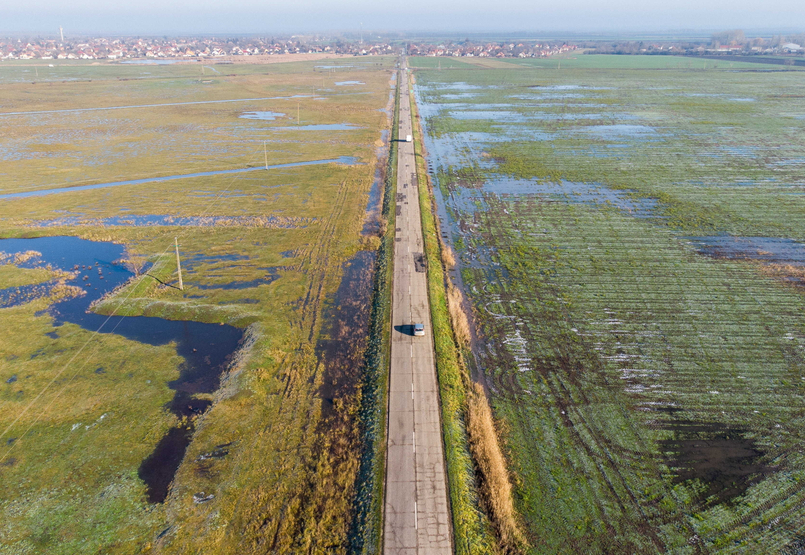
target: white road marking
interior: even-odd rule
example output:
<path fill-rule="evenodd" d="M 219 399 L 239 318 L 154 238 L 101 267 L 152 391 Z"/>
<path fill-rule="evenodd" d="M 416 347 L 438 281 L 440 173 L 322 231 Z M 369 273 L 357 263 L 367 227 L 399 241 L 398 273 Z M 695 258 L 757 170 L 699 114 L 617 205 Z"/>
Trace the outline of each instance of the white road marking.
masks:
<path fill-rule="evenodd" d="M 418 526 L 417 503 L 415 500 L 415 529 L 418 529 Z"/>

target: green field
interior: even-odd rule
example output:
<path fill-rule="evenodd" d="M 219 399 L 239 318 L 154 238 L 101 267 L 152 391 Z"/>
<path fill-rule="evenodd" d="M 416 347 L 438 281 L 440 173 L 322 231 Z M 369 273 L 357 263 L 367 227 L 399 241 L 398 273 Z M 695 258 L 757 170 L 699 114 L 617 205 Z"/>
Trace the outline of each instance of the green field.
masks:
<path fill-rule="evenodd" d="M 246 330 L 246 341 L 217 392 L 201 396 L 212 406 L 202 414 L 180 418 L 167 409 L 183 361 L 174 344 L 151 346 L 113 334 L 96 335 L 70 322 L 57 328 L 47 310 L 59 293 L 31 295 L 23 303 L 0 309 L 4 337 L 0 345 L 0 553 L 181 553 L 346 552 L 350 540 L 360 447 L 362 369 L 377 236 L 362 233 L 384 129 L 388 129 L 393 58 L 351 61 L 335 74 L 316 68 L 323 62 L 214 66 L 215 71 L 194 66 L 58 65 L 54 68 L 8 63 L 0 64 L 0 158 L 2 162 L 0 195 L 212 171 L 344 158 L 341 162 L 126 185 L 23 198 L 0 198 L 0 238 L 68 235 L 125 245 L 129 266 L 151 269 L 95 308 L 102 313 L 228 324 Z M 164 503 L 149 503 L 137 470 L 170 429 L 192 428 L 195 432 Z M 0 289 L 59 280 L 58 268 L 22 268 L 13 256 L 0 259 Z M 172 246 L 176 236 L 182 253 L 184 290 L 178 290 Z M 274 120 L 242 118 L 247 112 L 274 112 Z"/>
<path fill-rule="evenodd" d="M 516 503 L 529 535 L 523 550 L 533 553 L 794 553 L 802 548 L 805 462 L 800 453 L 805 375 L 805 299 L 802 288 L 805 265 L 805 199 L 802 195 L 805 150 L 800 139 L 805 129 L 805 104 L 798 71 L 765 71 L 765 66 L 707 62 L 707 69 L 686 65 L 687 58 L 582 56 L 562 61 L 560 71 L 531 71 L 559 60 L 524 60 L 521 69 L 416 70 L 418 106 L 427 135 L 426 148 L 444 231 L 458 254 L 460 271 L 453 278 L 471 298 L 477 331 L 475 355 L 501 427 L 516 490 Z"/>

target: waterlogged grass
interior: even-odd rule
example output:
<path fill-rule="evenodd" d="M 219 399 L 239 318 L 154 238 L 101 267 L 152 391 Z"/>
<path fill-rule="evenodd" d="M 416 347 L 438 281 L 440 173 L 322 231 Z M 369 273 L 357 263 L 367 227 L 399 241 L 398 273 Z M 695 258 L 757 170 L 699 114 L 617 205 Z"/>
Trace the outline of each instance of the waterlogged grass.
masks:
<path fill-rule="evenodd" d="M 418 91 L 436 197 L 461 268 L 461 280 L 472 304 L 483 347 L 478 354 L 515 478 L 516 506 L 525 520 L 531 553 L 751 553 L 798 549 L 805 530 L 802 511 L 805 462 L 799 454 L 805 349 L 805 298 L 797 281 L 801 268 L 747 260 L 707 257 L 688 236 L 727 234 L 804 240 L 801 147 L 805 104 L 794 72 L 760 73 L 725 67 L 712 71 L 639 67 L 660 62 L 631 56 L 633 67 L 568 65 L 556 72 L 522 70 L 418 71 Z M 490 112 L 490 105 L 522 117 L 456 118 L 456 114 Z"/>
<path fill-rule="evenodd" d="M 335 81 L 342 78 L 315 71 L 313 63 L 297 65 L 294 73 L 277 73 L 278 64 L 271 65 L 272 73 L 254 72 L 222 78 L 212 85 L 177 76 L 156 81 L 138 82 L 112 80 L 5 85 L 0 117 L 5 129 L 0 155 L 7 170 L 1 192 L 9 193 L 48 188 L 264 165 L 263 142 L 269 165 L 354 155 L 363 145 L 376 141 L 376 104 L 382 102 L 385 71 L 355 73 L 369 76 L 364 85 L 346 92 L 335 89 Z M 356 126 L 351 130 L 320 133 L 292 129 L 297 124 L 347 124 Z M 249 120 L 237 117 L 249 111 L 274 111 L 285 115 L 272 121 Z M 160 66 L 163 71 L 185 72 L 180 66 Z"/>
<path fill-rule="evenodd" d="M 361 80 L 360 94 L 321 96 L 328 78 L 308 63 L 237 68 L 208 88 L 183 76 L 187 68 L 159 67 L 164 78 L 141 82 L 118 81 L 108 66 L 98 66 L 98 80 L 75 82 L 1 84 L 4 111 L 25 111 L 317 93 L 321 100 L 212 104 L 14 117 L 5 115 L 0 151 L 5 158 L 3 192 L 262 164 L 265 139 L 270 163 L 357 155 L 359 164 L 297 167 L 225 177 L 200 178 L 0 201 L 0 234 L 9 237 L 68 234 L 126 245 L 125 263 L 140 276 L 97 306 L 98 312 L 248 326 L 244 348 L 218 391 L 201 397 L 214 403 L 205 414 L 180 418 L 167 409 L 183 361 L 172 344 L 149 346 L 112 334 L 96 335 L 70 323 L 54 329 L 46 297 L 0 310 L 5 332 L 0 348 L 0 481 L 0 551 L 35 553 L 181 553 L 200 550 L 218 553 L 297 552 L 346 552 L 348 547 L 361 445 L 352 440 L 360 432 L 360 386 L 341 402 L 324 401 L 320 393 L 326 362 L 319 359 L 314 346 L 331 332 L 324 308 L 339 286 L 344 261 L 373 242 L 360 240 L 367 195 L 374 178 L 377 142 L 386 123 L 389 72 L 385 66 L 338 74 L 338 80 Z M 194 434 L 165 503 L 149 504 L 138 469 L 169 429 L 193 424 Z M 295 115 L 298 101 L 302 123 L 351 123 L 359 129 L 347 132 L 271 131 L 269 127 L 290 123 L 239 119 L 243 110 L 271 110 Z M 204 226 L 98 225 L 104 218 L 153 216 L 231 218 L 227 224 Z M 0 285 L 8 288 L 59 277 L 54 270 L 23 270 L 8 258 L 0 263 Z M 185 290 L 177 290 L 173 239 L 178 236 Z M 38 224 L 69 217 L 71 225 Z"/>
<path fill-rule="evenodd" d="M 471 64 L 463 60 L 446 57 L 417 56 L 408 58 L 409 67 L 417 69 L 419 68 L 436 69 L 440 68 L 447 69 L 459 68 L 464 69 L 471 67 Z"/>
<path fill-rule="evenodd" d="M 421 130 L 415 123 L 414 127 L 419 199 L 422 217 L 424 247 L 428 262 L 428 289 L 440 394 L 442 419 L 455 549 L 459 554 L 494 553 L 497 549 L 488 518 L 481 509 L 474 473 L 473 462 L 470 454 L 466 426 L 468 375 L 461 361 L 460 348 L 455 339 L 450 318 L 440 246 L 423 152 Z M 417 104 L 411 101 L 412 121 L 418 122 Z"/>
<path fill-rule="evenodd" d="M 558 69 L 624 69 L 645 70 L 660 69 L 693 70 L 762 69 L 779 69 L 780 66 L 723 60 L 709 60 L 692 57 L 657 55 L 609 55 L 569 53 L 551 58 L 535 59 L 507 59 L 508 62 L 531 68 Z"/>
<path fill-rule="evenodd" d="M 12 264 L 7 263 L 0 266 L 0 289 L 4 289 L 12 287 L 17 287 L 41 283 L 49 280 L 54 277 L 54 273 L 44 268 L 21 268 Z"/>

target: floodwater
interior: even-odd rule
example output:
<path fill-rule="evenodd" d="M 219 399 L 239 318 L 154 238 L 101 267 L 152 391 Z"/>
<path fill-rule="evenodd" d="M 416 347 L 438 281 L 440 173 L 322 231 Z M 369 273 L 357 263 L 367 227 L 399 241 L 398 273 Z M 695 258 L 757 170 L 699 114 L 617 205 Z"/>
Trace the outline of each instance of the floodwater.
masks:
<path fill-rule="evenodd" d="M 247 289 L 257 287 L 261 285 L 272 283 L 281 277 L 278 272 L 279 268 L 264 268 L 263 270 L 267 272 L 265 277 L 259 278 L 253 280 L 239 281 L 231 281 L 221 284 L 200 284 L 189 281 L 194 286 L 200 289 L 215 289 L 232 290 Z"/>
<path fill-rule="evenodd" d="M 335 82 L 336 87 L 337 86 L 348 86 L 359 85 L 363 85 L 366 83 L 359 81 L 341 81 L 339 82 Z"/>
<path fill-rule="evenodd" d="M 285 116 L 287 114 L 269 111 L 252 111 L 250 112 L 245 112 L 239 116 L 239 118 L 246 119 L 251 119 L 268 121 L 272 121 L 278 118 Z"/>
<path fill-rule="evenodd" d="M 363 353 L 367 343 L 369 315 L 373 287 L 374 265 L 377 255 L 376 251 L 360 251 L 344 264 L 344 271 L 341 283 L 324 315 L 323 337 L 316 343 L 316 354 L 318 359 L 324 362 L 324 370 L 319 394 L 322 399 L 322 407 L 325 417 L 333 414 L 334 400 L 354 393 L 361 380 L 363 367 Z"/>
<path fill-rule="evenodd" d="M 193 227 L 216 227 L 239 226 L 290 229 L 296 229 L 304 227 L 313 220 L 307 218 L 289 219 L 282 219 L 271 216 L 202 216 L 180 217 L 168 215 L 127 215 L 104 218 L 88 218 L 80 216 L 68 216 L 47 220 L 39 220 L 31 222 L 33 226 L 42 227 L 81 226 L 105 227 L 109 226 L 132 227 L 170 226 Z"/>
<path fill-rule="evenodd" d="M 163 345 L 174 343 L 178 353 L 184 360 L 175 379 L 166 384 L 177 393 L 167 408 L 178 416 L 192 416 L 204 412 L 210 405 L 209 401 L 195 398 L 196 394 L 211 393 L 218 389 L 221 375 L 226 369 L 243 336 L 243 330 L 231 326 L 187 321 L 175 321 L 152 317 L 133 317 L 105 316 L 88 311 L 91 304 L 135 275 L 120 260 L 125 257 L 125 247 L 114 243 L 89 241 L 75 237 L 56 236 L 27 239 L 0 239 L 0 251 L 7 253 L 36 251 L 42 254 L 18 265 L 31 268 L 49 264 L 58 269 L 75 272 L 75 277 L 67 281 L 67 285 L 79 287 L 87 293 L 54 303 L 46 311 L 53 319 L 53 325 L 58 328 L 66 323 L 75 324 L 87 330 L 104 334 L 111 333 L 149 345 Z M 161 503 L 166 498 L 170 484 L 192 436 L 192 422 L 189 429 L 180 426 L 168 432 L 140 468 L 139 475 L 146 484 L 149 503 Z M 9 289 L 0 291 L 0 295 L 9 295 Z"/>
<path fill-rule="evenodd" d="M 797 242 L 791 239 L 770 237 L 743 237 L 724 235 L 722 236 L 692 237 L 687 238 L 691 243 L 696 246 L 699 253 L 715 258 L 736 259 L 749 259 L 782 264 L 805 265 L 805 244 Z"/>
<path fill-rule="evenodd" d="M 373 183 L 369 193 L 361 235 L 374 235 L 379 233 L 381 221 L 381 206 L 383 186 L 383 166 L 384 156 L 388 148 L 389 130 L 382 130 L 381 137 L 382 146 L 378 148 L 376 166 Z"/>
<path fill-rule="evenodd" d="M 657 133 L 655 129 L 651 127 L 643 125 L 617 124 L 611 125 L 602 125 L 588 126 L 578 130 L 603 138 L 619 138 L 624 137 L 635 138 L 639 138 L 656 135 Z"/>
<path fill-rule="evenodd" d="M 485 181 L 481 190 L 501 195 L 521 195 L 536 194 L 555 200 L 561 200 L 566 202 L 601 206 L 606 205 L 616 207 L 622 211 L 635 217 L 645 218 L 653 216 L 657 203 L 656 199 L 632 197 L 628 195 L 634 191 L 611 189 L 599 184 L 578 182 L 571 182 L 563 180 L 559 182 L 544 182 L 506 178 Z"/>
<path fill-rule="evenodd" d="M 43 114 L 68 113 L 95 111 L 101 111 L 125 109 L 140 108 L 154 108 L 170 106 L 195 105 L 244 102 L 274 100 L 301 97 L 306 97 L 311 95 L 297 95 L 293 97 L 269 97 L 215 100 L 203 101 L 192 101 L 169 103 L 156 104 L 134 105 L 83 108 L 52 110 L 44 110 L 13 112 L 0 112 L 0 116 L 32 115 Z"/>
<path fill-rule="evenodd" d="M 147 183 L 160 182 L 178 179 L 234 174 L 258 171 L 326 164 L 333 163 L 351 165 L 357 163 L 357 157 L 341 156 L 334 159 L 319 160 L 271 165 L 267 167 L 255 167 L 227 170 L 222 170 L 151 178 L 69 187 L 64 187 L 6 194 L 0 195 L 0 199 L 24 198 L 71 192 Z"/>
<path fill-rule="evenodd" d="M 661 451 L 665 454 L 668 464 L 675 472 L 674 483 L 683 483 L 695 481 L 702 486 L 697 493 L 704 506 L 710 506 L 733 500 L 746 492 L 749 488 L 775 469 L 764 462 L 764 453 L 744 430 L 730 428 L 721 424 L 681 420 L 667 424 L 666 428 L 674 432 L 674 439 L 659 441 Z"/>

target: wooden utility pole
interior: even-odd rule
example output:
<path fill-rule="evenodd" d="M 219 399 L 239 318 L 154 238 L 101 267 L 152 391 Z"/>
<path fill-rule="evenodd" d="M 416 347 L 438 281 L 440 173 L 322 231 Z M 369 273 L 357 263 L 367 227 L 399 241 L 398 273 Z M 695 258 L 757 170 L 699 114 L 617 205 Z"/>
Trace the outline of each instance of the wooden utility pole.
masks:
<path fill-rule="evenodd" d="M 265 165 L 265 169 L 268 170 L 267 156 L 266 143 L 264 140 L 264 153 Z"/>
<path fill-rule="evenodd" d="M 183 285 L 181 269 L 179 253 L 178 244 L 178 237 L 175 237 L 175 246 L 177 266 L 179 282 L 179 289 L 183 291 Z"/>
<path fill-rule="evenodd" d="M 300 104 L 298 101 L 297 108 L 297 125 L 300 125 Z"/>

